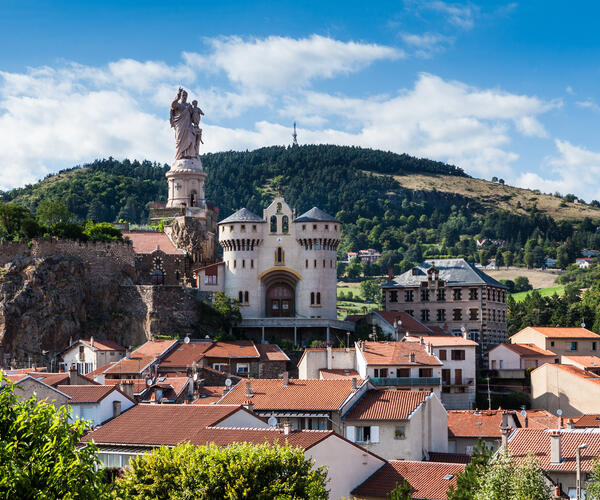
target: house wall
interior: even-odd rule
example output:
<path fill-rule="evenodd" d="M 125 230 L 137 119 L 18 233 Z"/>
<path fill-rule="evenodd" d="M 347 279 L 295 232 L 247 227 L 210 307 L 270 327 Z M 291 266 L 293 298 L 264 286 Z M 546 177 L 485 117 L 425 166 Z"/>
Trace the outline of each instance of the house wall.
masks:
<path fill-rule="evenodd" d="M 33 396 L 37 398 L 40 401 L 44 400 L 56 407 L 62 406 L 67 403 L 69 398 L 53 389 L 45 384 L 31 378 L 29 378 L 21 381 L 15 385 L 15 394 L 22 398 L 22 400 L 26 400 Z"/>
<path fill-rule="evenodd" d="M 474 447 L 478 444 L 479 438 L 475 437 L 448 437 L 448 450 L 450 453 L 467 454 L 472 455 Z M 501 445 L 501 438 L 482 438 L 482 441 L 495 452 Z"/>
<path fill-rule="evenodd" d="M 545 409 L 555 414 L 558 409 L 562 410 L 564 418 L 581 416 L 583 414 L 590 414 L 600 413 L 600 383 L 561 370 L 556 365 L 547 363 L 531 372 L 531 389 L 532 408 L 539 409 Z"/>
<path fill-rule="evenodd" d="M 306 350 L 301 361 L 298 366 L 299 374 L 299 379 L 319 379 L 320 375 L 319 370 L 327 368 L 327 351 L 323 349 L 321 350 Z M 332 349 L 332 355 L 331 359 L 332 363 L 331 369 L 355 369 L 356 355 L 354 348 L 347 351 L 344 349 Z"/>
<path fill-rule="evenodd" d="M 517 344 L 534 344 L 539 347 L 551 351 L 557 355 L 556 360 L 560 362 L 560 356 L 565 355 L 599 355 L 600 351 L 600 336 L 597 338 L 550 338 L 543 335 L 530 328 L 525 328 L 511 337 L 510 342 Z M 577 350 L 571 350 L 571 342 L 577 341 Z"/>
<path fill-rule="evenodd" d="M 270 428 L 267 422 L 257 416 L 242 410 L 240 410 L 235 413 L 225 418 L 215 425 L 215 427 L 230 427 L 265 428 Z"/>
<path fill-rule="evenodd" d="M 111 362 L 118 361 L 124 357 L 125 352 L 113 351 L 106 351 L 94 350 L 87 344 L 80 341 L 65 351 L 62 355 L 62 359 L 65 365 L 65 369 L 68 369 L 72 366 L 82 368 L 78 371 L 84 375 Z M 82 345 L 84 348 L 83 359 L 80 359 L 79 350 Z M 91 366 L 86 365 L 91 363 Z"/>
<path fill-rule="evenodd" d="M 333 500 L 352 497 L 350 492 L 363 482 L 382 466 L 384 465 L 384 461 L 369 454 L 364 450 L 349 443 L 336 435 L 332 435 L 305 452 L 305 456 L 314 460 L 316 467 L 327 466 L 329 482 L 328 487 L 330 491 L 329 497 Z"/>
<path fill-rule="evenodd" d="M 102 424 L 113 417 L 113 401 L 121 401 L 121 413 L 132 407 L 134 403 L 120 392 L 115 390 L 98 403 L 71 403 L 72 415 L 72 419 L 80 418 L 87 420 L 91 420 L 93 425 L 97 426 Z"/>
<path fill-rule="evenodd" d="M 475 392 L 476 382 L 476 346 L 472 345 L 468 346 L 454 345 L 456 346 L 447 346 L 433 347 L 433 354 L 440 360 L 440 350 L 446 350 L 446 359 L 440 361 L 443 363 L 442 370 L 450 370 L 450 385 L 445 385 L 442 378 L 442 386 L 441 399 L 444 405 L 448 409 L 470 409 L 474 407 L 476 395 Z M 465 353 L 465 360 L 452 360 L 452 350 L 463 350 Z M 456 369 L 462 370 L 461 376 L 460 385 L 456 385 Z"/>
<path fill-rule="evenodd" d="M 508 369 L 517 370 L 522 369 L 520 356 L 516 353 L 505 347 L 504 345 L 500 344 L 489 352 L 489 369 Z"/>

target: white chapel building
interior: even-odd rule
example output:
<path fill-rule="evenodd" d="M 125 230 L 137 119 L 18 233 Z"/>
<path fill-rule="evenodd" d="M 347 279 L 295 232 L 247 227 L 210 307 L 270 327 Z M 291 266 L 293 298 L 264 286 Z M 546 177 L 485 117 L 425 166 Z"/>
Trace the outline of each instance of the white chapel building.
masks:
<path fill-rule="evenodd" d="M 332 216 L 315 207 L 298 217 L 281 196 L 277 196 L 263 212 L 262 218 L 244 207 L 218 223 L 218 238 L 223 250 L 223 261 L 196 270 L 197 283 L 201 291 L 214 296 L 215 292 L 222 292 L 239 301 L 242 318 L 239 328 L 248 334 L 254 334 L 262 340 L 287 336 L 296 344 L 305 343 L 311 338 L 330 339 L 332 329 L 353 330 L 353 324 L 337 320 L 336 303 L 337 276 L 336 271 L 336 256 L 341 234 L 341 223 Z"/>

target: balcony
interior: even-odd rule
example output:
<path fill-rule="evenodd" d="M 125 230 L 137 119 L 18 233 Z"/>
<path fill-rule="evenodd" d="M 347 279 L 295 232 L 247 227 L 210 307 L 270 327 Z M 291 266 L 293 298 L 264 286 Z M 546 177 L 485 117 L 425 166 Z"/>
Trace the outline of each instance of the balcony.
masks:
<path fill-rule="evenodd" d="M 452 381 L 448 380 L 442 380 L 442 385 L 445 386 L 466 386 L 473 385 L 474 383 L 474 378 L 470 378 L 464 379 L 464 377 L 460 383 L 454 382 L 453 384 Z"/>
<path fill-rule="evenodd" d="M 378 377 L 372 378 L 369 379 L 374 385 L 379 386 L 431 386 L 440 385 L 440 377 L 384 377 L 386 378 Z"/>

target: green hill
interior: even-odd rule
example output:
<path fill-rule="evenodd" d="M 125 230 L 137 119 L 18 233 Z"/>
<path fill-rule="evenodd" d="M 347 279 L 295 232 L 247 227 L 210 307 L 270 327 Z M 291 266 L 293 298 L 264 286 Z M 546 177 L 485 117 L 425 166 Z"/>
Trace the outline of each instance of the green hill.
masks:
<path fill-rule="evenodd" d="M 516 263 L 540 264 L 545 256 L 557 257 L 562 251 L 564 260 L 573 261 L 581 248 L 600 248 L 600 240 L 593 220 L 600 220 L 600 210 L 591 205 L 575 204 L 554 196 L 470 178 L 460 168 L 435 161 L 364 148 L 324 145 L 308 145 L 297 147 L 268 147 L 253 151 L 206 154 L 201 158 L 208 175 L 206 187 L 207 199 L 219 207 L 221 218 L 244 206 L 260 214 L 280 185 L 286 200 L 300 213 L 316 205 L 338 217 L 345 225 L 341 252 L 372 247 L 384 252 L 382 266 L 395 265 L 399 270 L 426 257 L 453 256 L 484 261 L 505 252 Z M 166 200 L 166 165 L 126 160 L 122 162 L 110 158 L 60 172 L 34 184 L 0 194 L 0 200 L 21 204 L 34 211 L 41 199 L 60 200 L 81 220 L 114 221 L 121 219 L 139 223 L 147 220 L 149 203 Z M 504 240 L 503 246 L 480 250 L 474 241 L 480 237 Z"/>

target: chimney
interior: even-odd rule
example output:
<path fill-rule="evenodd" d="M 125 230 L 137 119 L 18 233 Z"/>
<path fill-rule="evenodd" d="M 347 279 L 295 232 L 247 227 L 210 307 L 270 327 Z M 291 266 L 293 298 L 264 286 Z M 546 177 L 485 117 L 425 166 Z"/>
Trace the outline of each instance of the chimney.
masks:
<path fill-rule="evenodd" d="M 575 428 L 573 419 L 568 417 L 566 427 L 568 429 L 573 429 Z"/>
<path fill-rule="evenodd" d="M 283 425 L 283 431 L 284 435 L 289 435 L 291 430 L 291 427 L 289 422 L 285 422 Z"/>
<path fill-rule="evenodd" d="M 415 354 L 416 353 L 412 352 L 410 354 L 410 362 L 413 363 L 415 362 Z"/>
<path fill-rule="evenodd" d="M 122 392 L 128 396 L 133 399 L 134 397 L 134 385 L 132 381 L 125 380 L 119 384 L 119 388 Z"/>
<path fill-rule="evenodd" d="M 561 445 L 561 435 L 559 431 L 554 431 L 550 433 L 550 464 L 559 464 L 562 462 Z"/>
<path fill-rule="evenodd" d="M 288 386 L 289 384 L 289 373 L 290 372 L 286 371 L 284 372 L 283 373 L 283 386 Z"/>
<path fill-rule="evenodd" d="M 357 379 L 358 378 L 354 377 L 352 379 L 352 388 L 353 390 L 357 390 Z"/>
<path fill-rule="evenodd" d="M 249 381 L 247 381 L 246 384 L 246 397 L 249 398 L 253 397 L 251 386 L 251 382 Z"/>
<path fill-rule="evenodd" d="M 364 352 L 365 350 L 365 341 L 362 341 L 361 344 L 361 351 Z"/>
<path fill-rule="evenodd" d="M 121 414 L 121 401 L 113 401 L 113 419 Z"/>
<path fill-rule="evenodd" d="M 69 370 L 69 384 L 72 385 L 77 385 L 77 374 L 78 376 L 77 370 L 75 366 L 71 366 Z"/>
<path fill-rule="evenodd" d="M 423 337 L 419 337 L 419 343 L 422 345 L 426 344 L 425 343 Z"/>
<path fill-rule="evenodd" d="M 427 350 L 428 354 L 433 355 L 433 347 L 431 342 L 430 341 L 427 345 Z"/>
<path fill-rule="evenodd" d="M 243 407 L 252 412 L 254 407 L 254 406 L 251 400 L 245 400 Z"/>
<path fill-rule="evenodd" d="M 462 336 L 464 339 L 468 339 L 468 332 L 466 329 L 462 331 Z"/>
<path fill-rule="evenodd" d="M 327 346 L 327 354 L 326 352 L 327 358 L 327 369 L 330 370 L 332 369 L 333 359 L 332 347 L 331 346 Z"/>
<path fill-rule="evenodd" d="M 388 266 L 388 280 L 391 281 L 393 280 L 394 276 L 393 272 L 393 268 L 392 266 Z"/>
<path fill-rule="evenodd" d="M 524 427 L 527 428 L 528 428 L 528 415 L 525 415 L 524 420 Z"/>
<path fill-rule="evenodd" d="M 510 428 L 508 424 L 508 414 L 505 412 L 502 413 L 501 425 L 500 430 L 501 430 L 502 442 L 502 447 L 506 452 L 508 449 L 508 437 Z"/>
<path fill-rule="evenodd" d="M 94 346 L 94 338 L 92 335 L 90 338 L 90 346 L 93 350 Z"/>

